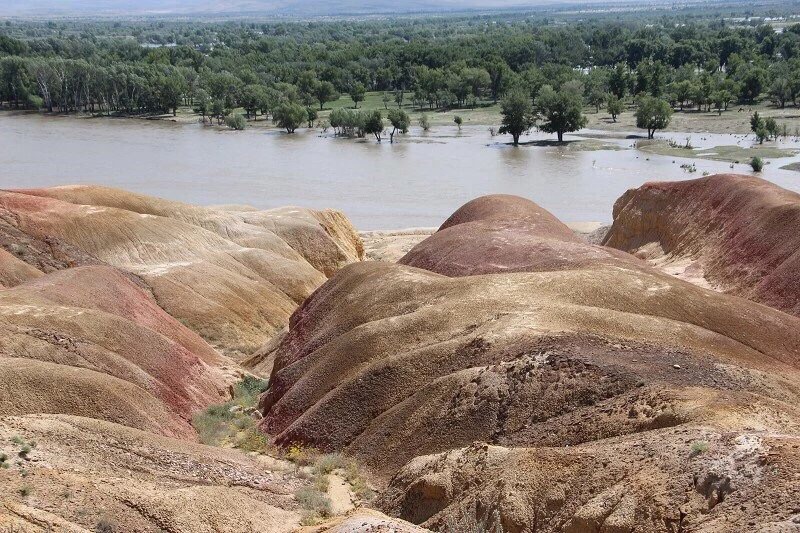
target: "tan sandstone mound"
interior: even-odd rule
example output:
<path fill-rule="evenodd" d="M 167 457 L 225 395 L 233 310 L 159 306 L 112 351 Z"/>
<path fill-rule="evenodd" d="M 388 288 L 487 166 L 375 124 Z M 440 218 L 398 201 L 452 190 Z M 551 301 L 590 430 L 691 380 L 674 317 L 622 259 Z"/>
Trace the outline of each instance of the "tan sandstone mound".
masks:
<path fill-rule="evenodd" d="M 605 244 L 643 257 L 669 272 L 689 280 L 757 301 L 800 316 L 800 195 L 758 178 L 744 175 L 714 175 L 698 179 L 675 182 L 652 182 L 626 192 L 615 204 L 613 225 L 605 240 Z"/>
<path fill-rule="evenodd" d="M 361 242 L 345 217 L 334 211 L 320 212 L 291 208 L 266 211 L 202 208 L 101 187 L 75 186 L 0 193 L 0 244 L 23 261 L 43 271 L 89 264 L 111 264 L 142 279 L 161 307 L 221 350 L 238 358 L 255 350 L 284 327 L 294 307 L 343 264 L 360 259 L 363 252 Z"/>
<path fill-rule="evenodd" d="M 505 531 L 679 531 L 688 526 L 711 529 L 724 522 L 730 530 L 793 520 L 800 487 L 800 410 L 800 319 L 743 299 L 702 289 L 656 270 L 632 256 L 582 242 L 548 213 L 527 200 L 510 197 L 487 197 L 470 202 L 401 261 L 407 264 L 364 263 L 347 266 L 318 290 L 292 315 L 288 332 L 275 350 L 274 372 L 261 403 L 265 416 L 261 427 L 280 444 L 300 443 L 346 452 L 366 464 L 388 488 L 382 504 L 395 516 L 442 531 L 466 531 L 500 520 Z M 478 440 L 493 444 L 464 450 Z"/>
<path fill-rule="evenodd" d="M 103 419 L 154 432 L 195 439 L 190 422 L 193 413 L 223 399 L 230 379 L 217 368 L 225 364 L 225 360 L 203 340 L 161 309 L 147 292 L 112 267 L 77 267 L 45 275 L 0 292 L 0 385 L 4 392 L 0 401 L 0 416 L 39 413 L 64 413 Z"/>

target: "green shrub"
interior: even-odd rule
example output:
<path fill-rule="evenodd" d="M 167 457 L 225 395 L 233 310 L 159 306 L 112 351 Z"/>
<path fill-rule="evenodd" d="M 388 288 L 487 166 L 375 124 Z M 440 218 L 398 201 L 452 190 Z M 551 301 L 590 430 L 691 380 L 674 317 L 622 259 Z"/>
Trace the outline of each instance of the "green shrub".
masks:
<path fill-rule="evenodd" d="M 225 117 L 225 122 L 226 126 L 232 129 L 237 130 L 243 130 L 246 128 L 247 124 L 245 117 L 242 115 L 237 113 L 235 114 L 230 114 Z"/>
<path fill-rule="evenodd" d="M 755 156 L 751 159 L 750 163 L 751 167 L 752 167 L 753 171 L 758 172 L 762 171 L 764 164 L 763 159 L 757 156 Z"/>
<path fill-rule="evenodd" d="M 428 117 L 428 115 L 423 113 L 419 118 L 419 122 L 420 128 L 421 126 L 424 131 L 428 131 L 430 128 L 430 121 Z"/>
<path fill-rule="evenodd" d="M 259 395 L 267 390 L 268 386 L 268 381 L 251 375 L 246 375 L 234 388 L 234 398 L 252 400 L 250 403 L 255 403 Z"/>
<path fill-rule="evenodd" d="M 690 450 L 691 448 L 691 455 L 694 456 L 698 455 L 707 451 L 709 447 L 708 442 L 704 441 L 694 441 L 691 445 Z"/>
<path fill-rule="evenodd" d="M 205 411 L 195 414 L 192 421 L 194 427 L 203 443 L 217 446 L 229 444 L 247 451 L 264 452 L 268 447 L 268 440 L 256 429 L 256 422 L 249 413 L 257 402 L 259 396 L 267 387 L 267 381 L 253 376 L 247 376 L 233 387 L 233 399 L 225 403 L 210 406 Z"/>

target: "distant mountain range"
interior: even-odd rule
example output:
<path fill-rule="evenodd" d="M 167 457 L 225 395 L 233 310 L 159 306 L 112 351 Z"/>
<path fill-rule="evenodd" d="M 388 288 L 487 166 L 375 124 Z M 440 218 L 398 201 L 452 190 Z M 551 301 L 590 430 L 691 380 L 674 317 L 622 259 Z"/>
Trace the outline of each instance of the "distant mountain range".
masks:
<path fill-rule="evenodd" d="M 400 0 L 390 2 L 383 0 L 163 0 L 30 0 L 0 3 L 0 16 L 59 16 L 162 15 L 220 15 L 231 16 L 256 13 L 266 15 L 306 17 L 323 16 L 370 15 L 511 9 L 571 3 L 576 4 L 595 3 L 602 0 Z"/>

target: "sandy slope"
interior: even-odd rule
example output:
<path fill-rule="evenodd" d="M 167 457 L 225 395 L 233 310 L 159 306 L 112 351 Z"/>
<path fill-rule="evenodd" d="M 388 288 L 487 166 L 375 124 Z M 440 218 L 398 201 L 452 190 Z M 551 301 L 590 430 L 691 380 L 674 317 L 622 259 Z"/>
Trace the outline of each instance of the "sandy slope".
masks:
<path fill-rule="evenodd" d="M 12 230 L 35 242 L 54 240 L 81 254 L 80 260 L 110 264 L 139 277 L 149 288 L 160 306 L 215 346 L 236 357 L 244 356 L 265 342 L 285 325 L 292 310 L 334 271 L 342 265 L 360 258 L 363 252 L 359 239 L 343 215 L 332 211 L 318 212 L 294 208 L 269 211 L 235 211 L 196 207 L 102 187 L 74 186 L 0 193 L 0 216 Z M 82 262 L 67 261 L 69 267 Z"/>

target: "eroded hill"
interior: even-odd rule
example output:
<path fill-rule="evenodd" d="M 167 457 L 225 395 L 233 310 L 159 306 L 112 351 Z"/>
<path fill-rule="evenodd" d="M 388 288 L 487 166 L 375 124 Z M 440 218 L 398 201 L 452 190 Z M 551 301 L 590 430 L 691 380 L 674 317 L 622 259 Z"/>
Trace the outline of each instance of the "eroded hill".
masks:
<path fill-rule="evenodd" d="M 371 467 L 387 488 L 382 505 L 393 515 L 433 528 L 459 532 L 464 525 L 502 523 L 504 531 L 659 531 L 748 529 L 752 523 L 781 530 L 798 519 L 800 424 L 800 319 L 744 299 L 703 289 L 657 270 L 633 256 L 582 242 L 550 214 L 525 199 L 501 196 L 480 198 L 461 207 L 434 235 L 410 251 L 398 264 L 366 263 L 347 266 L 313 294 L 292 316 L 288 333 L 276 349 L 275 371 L 261 403 L 265 417 L 261 427 L 282 444 L 299 442 L 348 453 Z"/>
<path fill-rule="evenodd" d="M 294 307 L 344 264 L 361 259 L 362 247 L 348 220 L 338 212 L 288 208 L 260 211 L 245 207 L 201 208 L 106 188 L 78 187 L 0 192 L 0 487 L 0 531 L 246 531 L 283 532 L 300 527 L 302 512 L 293 491 L 308 484 L 291 464 L 264 456 L 197 444 L 196 415 L 228 400 L 245 372 L 235 360 L 248 355 L 284 328 Z"/>
<path fill-rule="evenodd" d="M 674 182 L 652 182 L 627 192 L 615 203 L 613 224 L 603 244 L 626 251 L 646 259 L 658 267 L 688 280 L 747 298 L 796 315 L 800 314 L 800 195 L 753 176 L 737 175 L 715 175 L 693 180 Z"/>

